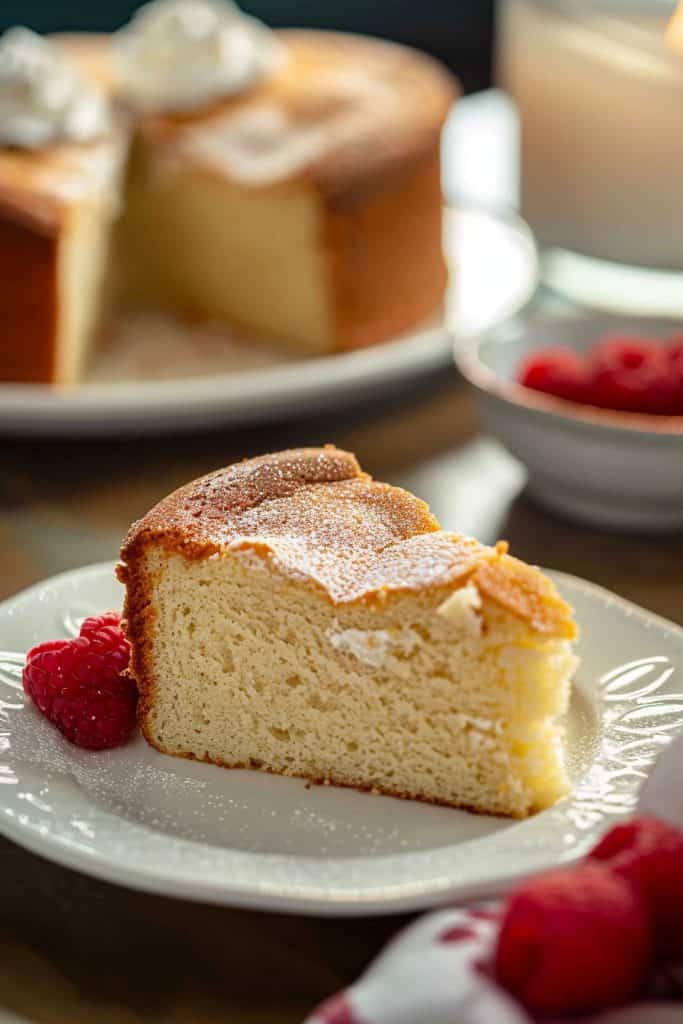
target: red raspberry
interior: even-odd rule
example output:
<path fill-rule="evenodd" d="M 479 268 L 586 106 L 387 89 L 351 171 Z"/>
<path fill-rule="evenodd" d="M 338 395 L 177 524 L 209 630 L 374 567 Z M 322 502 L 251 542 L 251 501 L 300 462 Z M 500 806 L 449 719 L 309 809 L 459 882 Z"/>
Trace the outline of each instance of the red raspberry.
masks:
<path fill-rule="evenodd" d="M 667 350 L 667 355 L 676 390 L 676 396 L 674 408 L 674 414 L 683 415 L 683 336 L 677 336 L 669 339 L 669 346 Z"/>
<path fill-rule="evenodd" d="M 584 865 L 577 869 L 557 871 L 524 884 L 514 891 L 509 901 L 498 938 L 495 963 L 498 980 L 531 1010 L 543 1014 L 569 1014 L 595 1011 L 624 1002 L 638 991 L 645 979 L 651 959 L 651 930 L 646 911 L 636 890 L 624 879 L 601 865 Z"/>
<path fill-rule="evenodd" d="M 29 651 L 22 676 L 24 689 L 39 709 L 46 717 L 51 718 L 52 712 L 53 689 L 49 684 L 49 680 L 59 671 L 60 659 L 59 653 L 69 646 L 70 641 L 65 639 L 43 642 Z"/>
<path fill-rule="evenodd" d="M 666 350 L 655 340 L 633 336 L 611 336 L 603 339 L 593 350 L 590 361 L 591 375 L 590 391 L 592 404 L 615 410 L 659 414 L 671 414 L 676 404 L 676 388 Z"/>
<path fill-rule="evenodd" d="M 137 695 L 134 683 L 125 673 L 129 658 L 129 645 L 117 627 L 109 625 L 86 636 L 41 644 L 29 652 L 23 672 L 24 689 L 39 709 L 74 744 L 92 750 L 108 749 L 126 742 L 134 725 Z"/>
<path fill-rule="evenodd" d="M 683 334 L 675 334 L 668 337 L 666 341 L 666 348 L 667 354 L 675 359 L 681 354 L 683 354 Z"/>
<path fill-rule="evenodd" d="M 110 611 L 99 616 L 93 616 L 85 619 L 81 626 L 79 635 L 89 637 L 94 633 L 106 627 L 112 626 L 120 629 L 121 617 L 119 612 L 114 611 Z"/>
<path fill-rule="evenodd" d="M 591 853 L 589 859 L 593 861 L 601 861 L 612 871 L 639 887 L 654 922 L 654 934 L 659 958 L 675 960 L 683 957 L 683 832 L 660 819 L 641 817 L 615 827 L 609 831 Z"/>
<path fill-rule="evenodd" d="M 586 400 L 587 373 L 584 359 L 577 353 L 571 349 L 563 347 L 556 347 L 541 350 L 529 356 L 522 366 L 519 375 L 519 382 L 524 386 L 572 401 L 581 402 Z"/>

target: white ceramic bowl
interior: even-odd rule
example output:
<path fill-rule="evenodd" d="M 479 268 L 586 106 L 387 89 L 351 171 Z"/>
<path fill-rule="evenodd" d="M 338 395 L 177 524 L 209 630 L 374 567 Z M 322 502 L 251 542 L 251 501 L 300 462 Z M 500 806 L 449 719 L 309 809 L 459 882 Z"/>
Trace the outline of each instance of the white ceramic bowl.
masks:
<path fill-rule="evenodd" d="M 474 386 L 484 426 L 527 466 L 529 494 L 544 505 L 562 515 L 607 529 L 652 532 L 683 530 L 683 416 L 666 417 L 616 412 L 573 403 L 520 386 L 514 379 L 524 357 L 541 347 L 563 345 L 585 351 L 604 333 L 635 331 L 657 337 L 681 331 L 681 322 L 631 319 L 579 310 L 557 312 L 540 306 L 496 331 L 458 345 L 455 360 L 464 377 Z"/>

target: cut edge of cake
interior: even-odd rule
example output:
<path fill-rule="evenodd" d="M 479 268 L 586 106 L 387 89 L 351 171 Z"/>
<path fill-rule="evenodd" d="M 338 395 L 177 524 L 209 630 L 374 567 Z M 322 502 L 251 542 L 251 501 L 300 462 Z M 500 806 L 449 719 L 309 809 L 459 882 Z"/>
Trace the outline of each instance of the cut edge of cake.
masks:
<path fill-rule="evenodd" d="M 442 530 L 423 502 L 402 490 L 372 481 L 350 454 L 329 448 L 284 452 L 229 467 L 175 491 L 132 528 L 123 546 L 119 577 L 126 586 L 125 627 L 132 644 L 132 671 L 140 689 L 140 723 L 147 740 L 160 751 L 232 767 L 249 767 L 489 813 L 521 817 L 551 805 L 568 791 L 559 720 L 566 711 L 576 659 L 570 646 L 577 632 L 570 610 L 548 577 L 510 556 L 504 543 L 492 548 Z"/>

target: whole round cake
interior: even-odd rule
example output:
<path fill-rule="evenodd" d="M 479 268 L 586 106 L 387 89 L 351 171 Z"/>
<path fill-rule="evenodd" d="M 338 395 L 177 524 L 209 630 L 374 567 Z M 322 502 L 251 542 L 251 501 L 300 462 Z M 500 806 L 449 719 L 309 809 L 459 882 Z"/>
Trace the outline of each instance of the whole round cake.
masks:
<path fill-rule="evenodd" d="M 273 33 L 223 0 L 155 0 L 115 36 L 60 36 L 47 40 L 18 28 L 0 38 L 0 293 L 5 314 L 0 353 L 0 380 L 71 384 L 81 379 L 100 329 L 113 309 L 132 306 L 164 309 L 193 320 L 225 323 L 247 338 L 272 340 L 315 355 L 379 343 L 418 325 L 439 309 L 448 277 L 441 244 L 440 131 L 457 92 L 453 77 L 434 60 L 403 46 L 358 36 L 294 30 Z"/>

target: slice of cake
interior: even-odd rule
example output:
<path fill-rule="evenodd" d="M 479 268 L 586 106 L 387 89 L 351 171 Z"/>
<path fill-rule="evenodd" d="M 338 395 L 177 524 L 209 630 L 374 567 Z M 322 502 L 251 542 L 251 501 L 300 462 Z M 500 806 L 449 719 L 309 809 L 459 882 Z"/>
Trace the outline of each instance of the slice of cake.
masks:
<path fill-rule="evenodd" d="M 132 645 L 132 670 L 140 691 L 139 720 L 146 739 L 160 751 L 232 767 L 249 767 L 518 818 L 551 805 L 568 790 L 558 718 L 566 711 L 575 659 L 571 644 L 577 633 L 571 611 L 547 576 L 508 555 L 505 543 L 493 548 L 441 529 L 422 500 L 363 474 L 353 454 L 330 448 L 287 451 L 254 459 L 217 471 L 174 492 L 133 526 L 123 545 L 118 577 L 126 584 L 125 628 Z"/>
<path fill-rule="evenodd" d="M 71 383 L 78 381 L 107 306 L 112 227 L 120 206 L 123 167 L 127 150 L 127 131 L 124 124 L 111 115 L 103 95 L 76 73 L 55 47 L 27 30 L 16 29 L 5 34 L 0 42 L 0 301 L 2 309 L 2 329 L 0 333 L 0 381 Z"/>

